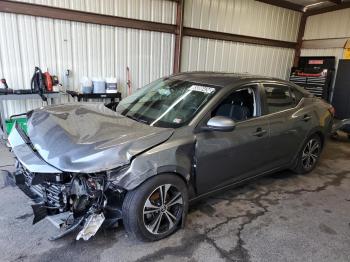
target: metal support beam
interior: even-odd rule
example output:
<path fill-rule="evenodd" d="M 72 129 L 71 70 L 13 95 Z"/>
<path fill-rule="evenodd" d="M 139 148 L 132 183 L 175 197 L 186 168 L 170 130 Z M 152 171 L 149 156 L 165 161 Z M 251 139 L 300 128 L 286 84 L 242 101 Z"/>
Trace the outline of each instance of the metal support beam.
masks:
<path fill-rule="evenodd" d="M 343 3 L 343 0 L 327 0 L 330 2 L 334 3 L 338 5 Z"/>
<path fill-rule="evenodd" d="M 307 15 L 303 14 L 300 21 L 298 36 L 297 43 L 295 50 L 294 62 L 293 65 L 296 66 L 298 65 L 299 60 L 301 52 L 302 45 L 303 41 L 303 37 L 305 32 L 306 23 L 307 19 Z"/>
<path fill-rule="evenodd" d="M 237 42 L 244 43 L 276 47 L 289 48 L 295 49 L 297 45 L 297 43 L 293 42 L 284 41 L 255 37 L 242 35 L 238 35 L 229 33 L 218 32 L 192 28 L 184 27 L 183 32 L 184 36 L 188 36 L 218 40 Z"/>
<path fill-rule="evenodd" d="M 173 72 L 175 73 L 179 73 L 181 69 L 181 57 L 182 51 L 183 31 L 183 26 L 184 6 L 184 0 L 179 0 L 177 4 L 176 24 L 175 49 L 174 47 L 174 65 Z"/>
<path fill-rule="evenodd" d="M 288 9 L 300 12 L 304 12 L 304 6 L 293 3 L 288 1 L 282 0 L 254 0 L 256 1 L 272 5 Z"/>
<path fill-rule="evenodd" d="M 17 14 L 35 16 L 79 22 L 112 26 L 129 28 L 152 31 L 162 32 L 176 34 L 176 26 L 174 25 L 140 20 L 120 17 L 93 13 L 74 10 L 33 4 L 3 0 L 0 0 L 0 12 L 12 13 Z"/>
<path fill-rule="evenodd" d="M 302 43 L 302 49 L 322 49 L 339 48 L 343 49 L 346 45 L 346 44 L 349 39 L 349 37 L 343 37 L 341 38 L 333 38 L 315 39 L 303 40 Z"/>

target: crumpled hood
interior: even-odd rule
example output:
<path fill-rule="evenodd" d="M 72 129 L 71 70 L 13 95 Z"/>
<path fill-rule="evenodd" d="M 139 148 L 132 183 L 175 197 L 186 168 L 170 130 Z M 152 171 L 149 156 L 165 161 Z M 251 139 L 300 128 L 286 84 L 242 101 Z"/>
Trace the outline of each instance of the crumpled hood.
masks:
<path fill-rule="evenodd" d="M 70 172 L 76 172 L 91 173 L 108 170 L 124 165 L 129 163 L 132 157 L 142 152 L 167 140 L 173 134 L 173 129 L 169 129 L 153 127 L 138 122 L 125 117 L 107 108 L 103 104 L 97 103 L 85 103 L 83 104 L 75 103 L 42 108 L 34 111 L 28 121 L 29 137 L 35 148 L 44 160 L 51 165 L 63 171 Z"/>

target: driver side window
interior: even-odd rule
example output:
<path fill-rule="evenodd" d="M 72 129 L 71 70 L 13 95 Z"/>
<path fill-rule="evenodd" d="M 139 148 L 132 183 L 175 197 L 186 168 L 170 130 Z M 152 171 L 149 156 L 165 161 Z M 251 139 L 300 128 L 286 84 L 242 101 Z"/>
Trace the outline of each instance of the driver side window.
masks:
<path fill-rule="evenodd" d="M 212 113 L 212 117 L 215 116 L 222 116 L 227 117 L 235 121 L 243 121 L 257 116 L 257 112 L 256 97 L 255 93 L 256 91 L 256 86 L 249 86 L 235 91 L 232 93 L 218 105 Z"/>

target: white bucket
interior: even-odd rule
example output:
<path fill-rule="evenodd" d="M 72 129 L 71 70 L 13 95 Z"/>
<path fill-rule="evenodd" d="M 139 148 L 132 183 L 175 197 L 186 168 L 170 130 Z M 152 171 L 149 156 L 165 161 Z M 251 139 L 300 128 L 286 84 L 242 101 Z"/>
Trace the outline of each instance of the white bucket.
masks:
<path fill-rule="evenodd" d="M 93 79 L 93 93 L 98 94 L 102 94 L 106 93 L 106 82 L 104 80 L 100 79 Z"/>
<path fill-rule="evenodd" d="M 92 93 L 93 88 L 93 84 L 91 80 L 87 77 L 82 77 L 81 82 L 80 80 L 81 86 L 81 93 L 85 94 Z"/>

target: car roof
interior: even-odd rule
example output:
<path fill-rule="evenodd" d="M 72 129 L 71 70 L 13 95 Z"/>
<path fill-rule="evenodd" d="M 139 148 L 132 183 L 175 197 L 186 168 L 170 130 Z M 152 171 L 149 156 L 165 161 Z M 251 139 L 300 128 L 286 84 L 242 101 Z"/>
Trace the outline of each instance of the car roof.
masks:
<path fill-rule="evenodd" d="M 225 87 L 232 84 L 246 80 L 248 82 L 256 80 L 270 80 L 275 81 L 286 82 L 286 81 L 276 78 L 246 74 L 231 73 L 209 72 L 184 72 L 186 73 L 181 73 L 173 75 L 168 78 L 176 80 L 183 80 L 203 84 L 211 85 L 216 86 Z"/>

